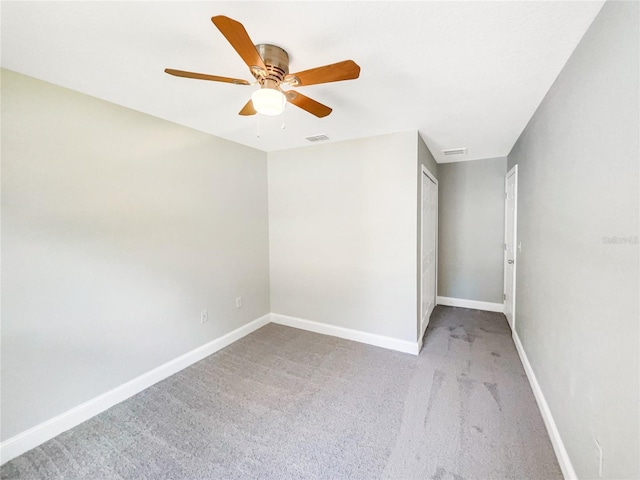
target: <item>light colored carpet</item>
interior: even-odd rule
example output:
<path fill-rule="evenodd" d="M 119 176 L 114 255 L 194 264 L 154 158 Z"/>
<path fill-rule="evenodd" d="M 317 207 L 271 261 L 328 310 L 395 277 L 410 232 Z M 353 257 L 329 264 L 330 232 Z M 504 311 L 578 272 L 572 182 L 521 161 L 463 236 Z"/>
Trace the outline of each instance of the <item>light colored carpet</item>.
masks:
<path fill-rule="evenodd" d="M 1 479 L 216 479 L 220 478 L 311 479 L 473 479 L 561 479 L 561 473 L 532 393 L 513 344 L 505 317 L 500 314 L 448 307 L 436 307 L 419 357 L 271 324 L 215 354 L 2 466 Z"/>

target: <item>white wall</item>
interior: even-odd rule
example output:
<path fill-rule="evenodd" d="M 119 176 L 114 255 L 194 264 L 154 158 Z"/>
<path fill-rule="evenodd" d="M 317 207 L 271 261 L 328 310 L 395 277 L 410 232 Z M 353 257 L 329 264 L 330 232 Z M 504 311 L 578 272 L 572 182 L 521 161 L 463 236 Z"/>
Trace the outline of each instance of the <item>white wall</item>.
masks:
<path fill-rule="evenodd" d="M 269 312 L 267 179 L 267 154 L 5 70 L 2 73 L 2 440 L 9 438 L 98 395 Z M 208 308 L 209 323 L 200 324 L 200 311 Z M 243 296 L 243 308 L 235 309 L 235 297 Z"/>
<path fill-rule="evenodd" d="M 444 164 L 439 165 L 439 245 L 438 292 L 439 296 L 501 304 L 503 303 L 504 182 L 507 162 L 506 157 Z"/>
<path fill-rule="evenodd" d="M 603 445 L 603 478 L 640 478 L 639 358 L 640 352 L 639 288 L 640 140 L 639 108 L 640 100 L 640 10 L 638 2 L 606 2 L 511 152 L 508 166 L 518 164 L 518 239 L 523 244 L 518 256 L 515 326 L 579 478 L 598 478 L 598 457 L 594 437 Z"/>
<path fill-rule="evenodd" d="M 416 342 L 417 309 L 416 259 L 417 217 L 417 135 L 415 131 L 269 153 L 269 212 L 271 303 L 272 312 L 409 341 Z"/>

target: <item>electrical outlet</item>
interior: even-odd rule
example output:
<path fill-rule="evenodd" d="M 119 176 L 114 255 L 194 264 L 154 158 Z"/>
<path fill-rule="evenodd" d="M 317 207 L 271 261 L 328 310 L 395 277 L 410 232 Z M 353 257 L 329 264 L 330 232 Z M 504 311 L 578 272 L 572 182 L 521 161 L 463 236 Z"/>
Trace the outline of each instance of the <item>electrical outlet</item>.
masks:
<path fill-rule="evenodd" d="M 207 310 L 203 310 L 202 312 L 201 310 L 200 321 L 201 323 L 205 323 L 208 322 L 208 314 Z"/>
<path fill-rule="evenodd" d="M 242 297 L 237 297 L 236 300 L 236 308 L 241 308 L 242 306 Z"/>
<path fill-rule="evenodd" d="M 598 477 L 601 478 L 603 477 L 603 452 L 602 448 L 600 444 L 596 438 L 594 438 L 594 441 L 596 445 L 597 449 L 597 459 L 596 457 L 598 464 Z"/>

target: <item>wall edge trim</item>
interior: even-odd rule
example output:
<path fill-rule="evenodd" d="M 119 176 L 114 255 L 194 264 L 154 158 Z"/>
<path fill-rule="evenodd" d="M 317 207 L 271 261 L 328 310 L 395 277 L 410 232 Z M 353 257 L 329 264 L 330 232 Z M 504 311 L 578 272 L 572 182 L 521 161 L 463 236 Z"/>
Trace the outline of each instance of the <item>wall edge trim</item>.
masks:
<path fill-rule="evenodd" d="M 528 379 L 549 436 L 563 475 L 566 480 L 577 480 L 578 478 L 556 424 L 542 390 L 539 384 L 516 330 L 514 330 L 512 336 L 519 356 Z"/>
<path fill-rule="evenodd" d="M 230 332 L 146 372 L 106 392 L 20 433 L 0 443 L 0 464 L 3 464 L 57 436 L 159 382 L 216 352 L 226 347 L 270 322 L 270 314 L 266 314 Z"/>
<path fill-rule="evenodd" d="M 419 355 L 419 343 L 394 338 L 366 332 L 328 324 L 285 315 L 272 313 L 270 322 L 312 332 L 341 338 L 371 345 L 415 355 Z"/>
<path fill-rule="evenodd" d="M 451 297 L 437 296 L 437 304 L 440 305 L 467 308 L 488 311 L 493 312 L 504 313 L 504 303 L 496 303 L 472 300 L 453 298 Z"/>

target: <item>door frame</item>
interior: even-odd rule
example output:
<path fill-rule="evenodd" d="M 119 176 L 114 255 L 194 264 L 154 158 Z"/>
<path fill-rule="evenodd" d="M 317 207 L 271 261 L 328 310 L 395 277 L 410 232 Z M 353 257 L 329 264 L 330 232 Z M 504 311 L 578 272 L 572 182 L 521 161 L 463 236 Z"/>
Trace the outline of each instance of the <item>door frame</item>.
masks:
<path fill-rule="evenodd" d="M 421 165 L 420 190 L 420 212 L 421 217 L 420 230 L 420 252 L 419 261 L 420 277 L 419 300 L 419 309 L 418 326 L 417 324 L 419 349 L 422 347 L 422 341 L 425 331 L 422 330 L 423 306 L 423 284 L 424 282 L 422 265 L 423 253 L 424 208 L 423 199 L 423 179 L 422 175 L 426 175 L 434 183 L 436 188 L 435 223 L 435 255 L 434 304 L 434 310 L 437 303 L 438 269 L 438 225 L 439 187 L 437 178 L 427 169 L 425 165 Z"/>
<path fill-rule="evenodd" d="M 507 278 L 507 254 L 506 250 L 507 236 L 507 204 L 508 200 L 507 195 L 507 182 L 510 177 L 514 175 L 514 204 L 513 227 L 513 239 L 514 243 L 513 248 L 513 281 L 512 304 L 513 311 L 512 314 L 512 332 L 515 332 L 516 318 L 516 300 L 517 262 L 518 246 L 517 238 L 518 198 L 518 166 L 516 163 L 505 175 L 504 190 L 505 194 L 504 205 L 505 216 L 504 227 L 503 269 L 504 270 L 503 279 L 503 303 L 506 298 Z M 505 309 L 505 315 L 507 313 Z"/>

